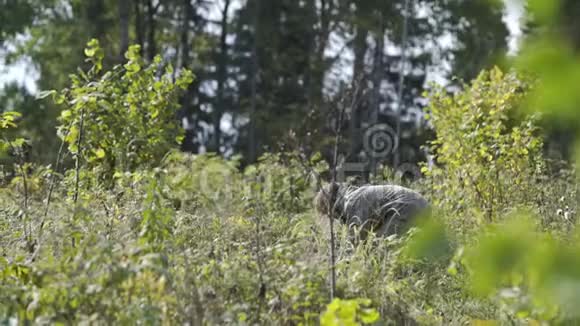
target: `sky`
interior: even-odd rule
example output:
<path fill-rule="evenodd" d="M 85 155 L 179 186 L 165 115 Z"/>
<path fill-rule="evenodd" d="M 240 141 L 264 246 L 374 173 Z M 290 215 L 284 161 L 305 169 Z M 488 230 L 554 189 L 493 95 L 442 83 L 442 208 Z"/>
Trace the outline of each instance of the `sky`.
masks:
<path fill-rule="evenodd" d="M 524 14 L 524 7 L 523 0 L 504 0 L 506 7 L 506 13 L 504 19 L 509 30 L 511 35 L 509 44 L 510 48 L 510 53 L 514 54 L 518 48 L 518 43 L 522 36 L 521 21 Z"/>
<path fill-rule="evenodd" d="M 34 67 L 33 63 L 28 59 L 24 58 L 8 66 L 5 64 L 3 59 L 6 53 L 0 51 L 0 90 L 8 83 L 16 82 L 26 87 L 30 93 L 37 93 L 36 81 L 39 77 L 39 73 Z M 520 26 L 520 20 L 524 12 L 523 4 L 523 0 L 504 0 L 506 4 L 506 13 L 504 19 L 511 34 L 509 42 L 510 50 L 512 54 L 517 51 L 519 40 L 521 39 L 522 33 Z M 215 8 L 217 13 L 219 16 L 219 8 Z M 215 6 L 219 6 L 219 0 Z M 8 51 L 11 49 L 8 47 Z"/>
<path fill-rule="evenodd" d="M 30 93 L 35 93 L 38 91 L 36 81 L 39 78 L 39 74 L 31 60 L 27 58 L 23 58 L 10 65 L 6 65 L 4 61 L 5 52 L 0 51 L 0 91 L 7 84 L 15 82 L 26 87 Z"/>

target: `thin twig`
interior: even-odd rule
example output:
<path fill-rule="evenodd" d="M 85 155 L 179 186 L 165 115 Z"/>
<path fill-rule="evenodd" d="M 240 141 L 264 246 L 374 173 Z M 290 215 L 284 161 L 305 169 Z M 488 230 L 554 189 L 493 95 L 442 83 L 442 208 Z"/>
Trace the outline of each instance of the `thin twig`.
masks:
<path fill-rule="evenodd" d="M 40 225 L 39 231 L 42 232 L 48 213 L 52 198 L 52 196 L 56 182 L 56 176 L 55 172 L 59 171 L 63 148 L 64 150 L 65 139 L 68 135 L 70 131 L 70 125 L 61 142 L 57 155 L 56 159 L 55 166 L 52 173 L 51 173 L 49 189 L 46 200 L 45 210 L 44 211 L 43 218 Z"/>
<path fill-rule="evenodd" d="M 335 267 L 336 259 L 336 240 L 334 228 L 335 211 L 334 206 L 337 197 L 338 187 L 336 186 L 339 145 L 342 139 L 342 127 L 347 107 L 345 104 L 343 99 L 338 115 L 338 120 L 335 129 L 335 135 L 333 157 L 331 176 L 331 193 L 329 199 L 329 207 L 332 203 L 332 207 L 328 208 L 329 215 L 328 213 L 330 232 L 330 251 L 331 287 L 330 296 L 331 300 L 334 299 L 336 292 L 336 265 Z M 352 93 L 352 97 L 350 105 L 350 111 L 352 112 L 358 102 L 357 98 L 360 90 L 360 84 L 357 83 L 354 93 Z"/>
<path fill-rule="evenodd" d="M 8 144 L 12 152 L 16 155 L 18 162 L 16 165 L 20 171 L 23 181 L 23 190 L 24 194 L 23 205 L 23 218 L 25 224 L 27 221 L 28 213 L 28 209 L 29 193 L 27 177 L 26 171 L 24 167 L 25 162 L 22 153 L 18 152 L 18 150 L 13 146 L 12 142 L 5 139 L 4 141 Z M 30 243 L 32 230 L 30 225 L 24 225 L 25 236 L 26 240 Z"/>
<path fill-rule="evenodd" d="M 24 193 L 23 206 L 27 211 L 28 205 L 28 185 L 25 171 L 23 167 L 25 163 L 21 153 L 19 153 L 17 149 L 13 146 L 12 142 L 6 139 L 3 140 L 9 145 L 10 149 L 15 155 L 17 158 L 18 162 L 16 165 L 20 171 L 21 174 L 23 178 L 23 189 Z"/>
<path fill-rule="evenodd" d="M 55 167 L 51 173 L 49 189 L 46 200 L 45 210 L 40 224 L 39 229 L 38 239 L 35 251 L 29 259 L 29 262 L 34 262 L 40 250 L 42 242 L 43 231 L 46 221 L 51 201 L 52 201 L 52 196 L 56 182 L 56 177 L 55 172 L 59 170 L 63 150 L 64 148 L 65 140 L 64 140 L 69 133 L 72 126 L 72 122 L 62 140 L 57 156 L 55 164 Z"/>
<path fill-rule="evenodd" d="M 404 11 L 404 18 L 402 34 L 401 55 L 401 68 L 399 76 L 397 97 L 398 103 L 397 102 L 396 119 L 396 139 L 400 144 L 401 132 L 401 117 L 402 111 L 404 104 L 403 98 L 404 94 L 405 72 L 405 67 L 407 59 L 407 52 L 409 32 L 409 19 L 412 14 L 412 10 L 414 5 L 413 0 L 405 0 Z M 394 162 L 395 169 L 399 164 L 399 154 L 398 150 L 394 153 Z"/>
<path fill-rule="evenodd" d="M 267 286 L 264 280 L 264 273 L 266 269 L 264 258 L 262 254 L 262 235 L 261 231 L 262 213 L 264 211 L 262 207 L 262 201 L 257 198 L 251 198 L 254 196 L 250 196 L 251 203 L 255 205 L 255 222 L 256 232 L 255 236 L 256 244 L 256 260 L 258 268 L 259 289 L 258 290 L 258 305 L 255 317 L 255 324 L 261 324 L 260 320 L 261 318 L 262 309 L 264 305 L 266 297 Z M 257 173 L 260 173 L 259 169 Z"/>
<path fill-rule="evenodd" d="M 354 83 L 356 86 L 354 92 L 351 94 L 352 98 L 348 106 L 343 104 L 347 101 L 344 95 L 340 102 L 340 108 L 338 112 L 338 118 L 333 129 L 335 138 L 334 140 L 333 155 L 330 170 L 331 174 L 330 187 L 330 194 L 321 186 L 321 177 L 319 173 L 307 163 L 309 161 L 302 151 L 297 154 L 297 160 L 305 170 L 309 171 L 315 179 L 317 187 L 317 191 L 320 190 L 328 205 L 327 209 L 329 222 L 330 234 L 330 251 L 329 255 L 330 275 L 330 299 L 334 299 L 336 292 L 336 269 L 335 265 L 336 259 L 336 238 L 334 228 L 334 222 L 336 211 L 334 204 L 338 196 L 337 185 L 337 173 L 339 146 L 342 140 L 341 132 L 345 116 L 346 109 L 350 107 L 350 112 L 354 112 L 360 101 L 359 95 L 361 88 L 360 79 Z M 297 148 L 301 148 L 301 146 L 294 144 Z"/>
<path fill-rule="evenodd" d="M 82 151 L 81 144 L 82 146 L 82 141 L 84 125 L 84 108 L 85 107 L 81 108 L 81 112 L 79 126 L 79 134 L 77 140 L 77 151 L 75 159 L 75 186 L 73 198 L 73 201 L 76 207 L 78 199 L 79 190 L 80 176 L 80 158 Z"/>
<path fill-rule="evenodd" d="M 85 108 L 82 106 L 81 111 L 79 126 L 79 133 L 77 141 L 77 151 L 75 159 L 75 187 L 73 197 L 74 208 L 73 219 L 75 218 L 78 211 L 77 205 L 79 192 L 80 176 L 80 160 L 82 153 L 82 141 L 84 130 L 84 120 Z M 74 235 L 71 240 L 72 247 L 75 247 L 75 240 Z"/>
<path fill-rule="evenodd" d="M 260 211 L 256 216 L 256 256 L 258 268 L 259 287 L 258 294 L 259 300 L 258 307 L 256 315 L 256 323 L 260 324 L 261 311 L 266 297 L 266 285 L 264 281 L 264 262 L 262 254 L 261 243 L 261 220 Z"/>

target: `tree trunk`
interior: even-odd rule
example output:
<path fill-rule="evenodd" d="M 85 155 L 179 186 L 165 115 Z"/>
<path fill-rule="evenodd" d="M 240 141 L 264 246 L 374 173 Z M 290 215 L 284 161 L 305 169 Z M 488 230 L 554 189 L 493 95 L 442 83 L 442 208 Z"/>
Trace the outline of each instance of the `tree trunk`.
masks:
<path fill-rule="evenodd" d="M 313 26 L 319 25 L 320 29 L 315 38 L 315 44 L 316 42 L 315 51 L 314 66 L 312 72 L 313 74 L 310 95 L 310 101 L 318 104 L 322 99 L 324 91 L 324 76 L 328 67 L 324 55 L 330 34 L 332 12 L 334 11 L 334 0 L 320 0 L 320 15 L 316 17 L 315 21 L 311 22 Z"/>
<path fill-rule="evenodd" d="M 403 24 L 403 30 L 401 44 L 401 57 L 397 99 L 398 101 L 396 115 L 395 140 L 400 146 L 401 142 L 401 119 L 404 102 L 405 71 L 407 58 L 407 49 L 408 27 L 408 21 L 412 14 L 412 8 L 409 1 L 405 1 L 404 13 L 405 17 Z M 400 164 L 400 153 L 399 148 L 395 148 L 393 154 L 393 166 L 396 170 Z"/>
<path fill-rule="evenodd" d="M 129 27 L 130 13 L 129 2 L 125 0 L 118 0 L 119 19 L 120 37 L 120 62 L 123 62 L 125 52 L 127 51 L 129 44 Z"/>
<path fill-rule="evenodd" d="M 186 119 L 188 123 L 184 123 L 185 135 L 181 148 L 184 152 L 196 152 L 197 148 L 194 148 L 195 128 L 191 120 L 193 111 L 192 106 L 192 101 L 195 84 L 191 84 L 181 99 L 181 105 L 182 119 Z M 192 5 L 191 0 L 183 0 L 183 18 L 180 39 L 180 68 L 185 69 L 190 68 L 190 39 L 189 35 L 190 29 L 190 24 L 194 19 L 194 8 Z"/>
<path fill-rule="evenodd" d="M 147 33 L 148 31 L 147 38 L 147 56 L 149 61 L 153 61 L 154 58 L 157 53 L 155 36 L 156 30 L 156 25 L 155 16 L 157 8 L 153 4 L 153 0 L 147 0 L 147 22 L 148 26 Z"/>
<path fill-rule="evenodd" d="M 378 123 L 378 117 L 380 110 L 381 98 L 381 94 L 380 90 L 384 74 L 384 37 L 385 33 L 384 16 L 382 12 L 379 12 L 380 18 L 380 27 L 375 38 L 375 49 L 373 67 L 373 89 L 369 119 L 369 126 L 371 127 Z M 369 177 L 375 175 L 378 162 L 376 158 L 371 155 L 370 160 L 370 173 Z M 373 152 L 375 149 L 369 147 L 369 151 Z"/>
<path fill-rule="evenodd" d="M 365 73 L 364 69 L 365 65 L 365 57 L 368 50 L 367 40 L 369 33 L 369 31 L 365 24 L 360 24 L 367 19 L 365 9 L 361 7 L 363 5 L 358 3 L 355 16 L 357 24 L 353 47 L 354 47 L 353 78 L 351 87 L 354 89 L 358 86 L 357 83 L 365 83 L 366 81 Z M 353 107 L 352 110 L 349 123 L 350 135 L 350 151 L 349 156 L 353 157 L 357 155 L 360 149 L 362 142 L 359 121 L 359 107 Z M 361 87 L 363 90 L 365 87 Z"/>
<path fill-rule="evenodd" d="M 137 44 L 141 46 L 141 53 L 143 53 L 144 45 L 144 38 L 143 13 L 141 5 L 141 0 L 133 0 L 135 17 L 135 30 L 136 40 Z"/>
<path fill-rule="evenodd" d="M 316 0 L 310 0 L 309 7 L 313 11 L 311 21 L 306 22 L 312 26 L 311 44 L 310 63 L 310 70 L 308 78 L 309 83 L 305 84 L 308 94 L 308 102 L 313 106 L 319 104 L 323 96 L 324 82 L 324 78 L 327 67 L 324 54 L 327 46 L 330 32 L 331 16 L 334 9 L 333 5 L 333 1 L 327 0 L 319 0 L 320 10 L 317 16 Z M 317 32 L 315 26 L 320 26 Z"/>
<path fill-rule="evenodd" d="M 106 28 L 107 22 L 106 18 L 107 16 L 107 8 L 104 0 L 92 0 L 94 1 L 87 2 L 85 7 L 87 19 L 90 23 L 92 28 L 92 36 L 102 41 L 107 32 Z"/>
<path fill-rule="evenodd" d="M 255 1 L 253 29 L 254 37 L 252 46 L 251 77 L 251 99 L 249 115 L 248 138 L 248 163 L 254 163 L 257 159 L 256 132 L 256 122 L 257 96 L 258 67 L 259 61 L 257 49 L 259 40 L 258 33 L 260 9 L 260 0 L 253 0 Z"/>
<path fill-rule="evenodd" d="M 194 16 L 194 9 L 191 3 L 191 0 L 183 0 L 183 18 L 181 30 L 180 41 L 180 47 L 181 55 L 180 62 L 181 60 L 180 68 L 188 68 L 190 63 L 190 42 L 189 40 L 190 24 L 193 20 Z"/>
<path fill-rule="evenodd" d="M 222 115 L 225 110 L 225 88 L 227 80 L 228 52 L 227 40 L 228 30 L 228 14 L 231 0 L 225 0 L 222 12 L 220 42 L 220 49 L 218 66 L 217 71 L 217 103 L 213 108 L 212 116 L 213 128 L 214 134 L 211 149 L 218 154 L 220 153 L 221 139 L 221 127 L 220 127 Z"/>

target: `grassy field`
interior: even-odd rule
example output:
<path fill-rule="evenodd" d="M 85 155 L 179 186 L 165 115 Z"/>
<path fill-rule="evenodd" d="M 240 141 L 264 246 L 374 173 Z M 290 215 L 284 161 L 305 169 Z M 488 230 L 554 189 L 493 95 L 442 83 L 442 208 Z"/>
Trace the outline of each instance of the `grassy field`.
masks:
<path fill-rule="evenodd" d="M 47 94 L 63 105 L 58 133 L 64 143 L 56 166 L 40 166 L 24 161 L 24 141 L 11 137 L 18 117 L 3 113 L 0 125 L 6 132 L 1 144 L 14 154 L 0 186 L 0 323 L 5 324 L 183 324 L 340 325 L 373 324 L 382 325 L 573 324 L 580 319 L 574 303 L 580 302 L 580 244 L 576 230 L 577 182 L 573 167 L 550 161 L 543 153 L 543 136 L 536 116 L 516 113 L 531 85 L 527 78 L 495 69 L 485 73 L 455 96 L 440 90 L 431 95 L 428 111 L 438 137 L 430 146 L 438 161 L 434 167 L 423 167 L 423 178 L 409 186 L 423 193 L 435 208 L 431 220 L 406 234 L 382 239 L 372 239 L 354 248 L 347 240 L 345 225 L 336 225 L 335 264 L 329 259 L 330 243 L 327 222 L 316 215 L 311 205 L 318 185 L 316 175 L 328 175 L 329 167 L 318 154 L 305 160 L 303 153 L 292 152 L 264 155 L 258 163 L 242 168 L 236 157 L 228 160 L 212 155 L 188 155 L 170 149 L 181 135 L 169 127 L 174 119 L 170 109 L 176 105 L 176 92 L 192 81 L 187 71 L 174 82 L 169 71 L 158 79 L 154 65 L 143 66 L 136 47 L 128 51 L 129 64 L 102 75 L 98 43 L 92 42 L 86 52 L 94 67 L 85 75 L 74 77 L 71 89 Z M 373 183 L 402 182 L 385 177 L 393 173 L 386 167 L 374 176 Z M 329 281 L 333 265 L 336 275 L 335 290 Z"/>

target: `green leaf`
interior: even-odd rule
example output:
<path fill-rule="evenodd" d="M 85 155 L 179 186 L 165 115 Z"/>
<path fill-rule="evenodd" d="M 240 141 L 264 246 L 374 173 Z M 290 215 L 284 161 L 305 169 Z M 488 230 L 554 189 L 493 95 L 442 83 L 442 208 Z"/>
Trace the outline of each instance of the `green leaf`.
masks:
<path fill-rule="evenodd" d="M 95 150 L 95 154 L 97 158 L 101 159 L 105 157 L 106 156 L 105 151 L 101 148 L 97 148 L 99 149 Z"/>
<path fill-rule="evenodd" d="M 2 114 L 2 119 L 7 119 L 5 120 L 13 121 L 17 118 L 21 117 L 22 115 L 21 113 L 14 111 L 7 111 Z"/>
<path fill-rule="evenodd" d="M 34 97 L 37 99 L 43 99 L 49 96 L 55 95 L 58 93 L 54 90 L 44 90 L 46 91 L 41 91 Z"/>
<path fill-rule="evenodd" d="M 63 110 L 61 113 L 61 118 L 63 119 L 67 119 L 72 116 L 72 114 L 71 110 Z"/>
<path fill-rule="evenodd" d="M 94 57 L 96 53 L 96 49 L 94 48 L 86 48 L 84 51 L 85 56 L 89 57 L 90 58 Z"/>
<path fill-rule="evenodd" d="M 380 314 L 374 309 L 364 309 L 361 313 L 360 317 L 361 321 L 365 324 L 370 324 L 374 323 L 378 321 L 380 317 Z"/>

